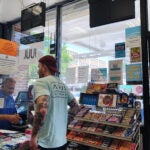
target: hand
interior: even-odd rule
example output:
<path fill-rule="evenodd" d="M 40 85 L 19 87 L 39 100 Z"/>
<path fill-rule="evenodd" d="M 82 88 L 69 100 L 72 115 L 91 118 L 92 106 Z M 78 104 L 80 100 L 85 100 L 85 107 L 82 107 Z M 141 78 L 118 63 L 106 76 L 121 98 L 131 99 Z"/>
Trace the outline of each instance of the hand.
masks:
<path fill-rule="evenodd" d="M 29 146 L 30 144 L 30 150 L 40 150 L 38 147 L 37 137 L 31 137 L 30 142 Z"/>
<path fill-rule="evenodd" d="M 21 118 L 18 114 L 12 114 L 14 115 L 9 115 L 8 117 L 8 121 L 14 124 L 20 123 L 18 122 L 22 119 Z"/>

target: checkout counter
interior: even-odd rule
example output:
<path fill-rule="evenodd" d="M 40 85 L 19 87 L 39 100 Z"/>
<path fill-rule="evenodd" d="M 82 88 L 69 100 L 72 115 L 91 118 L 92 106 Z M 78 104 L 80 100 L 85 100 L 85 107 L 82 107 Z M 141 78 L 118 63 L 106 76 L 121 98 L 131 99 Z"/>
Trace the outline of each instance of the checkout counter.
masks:
<path fill-rule="evenodd" d="M 13 129 L 11 130 L 1 130 L 0 128 L 0 150 L 29 150 L 29 143 L 31 135 L 31 128 L 33 123 L 34 109 L 33 103 L 32 101 L 32 97 L 29 97 L 29 92 L 27 91 L 20 91 L 17 96 L 15 101 L 17 112 L 20 115 L 22 119 L 20 123 L 16 125 L 17 124 L 12 124 Z"/>
<path fill-rule="evenodd" d="M 27 131 L 23 133 L 23 132 L 8 130 L 0 130 L 0 150 L 29 150 L 29 144 L 31 133 L 27 128 Z"/>

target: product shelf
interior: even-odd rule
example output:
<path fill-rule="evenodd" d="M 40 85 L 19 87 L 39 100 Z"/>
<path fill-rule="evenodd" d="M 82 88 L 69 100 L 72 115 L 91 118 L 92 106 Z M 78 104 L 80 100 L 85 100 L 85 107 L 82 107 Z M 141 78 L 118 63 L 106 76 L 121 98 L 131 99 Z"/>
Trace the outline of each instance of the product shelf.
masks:
<path fill-rule="evenodd" d="M 130 141 L 131 142 L 133 138 L 131 137 L 126 137 L 116 136 L 111 134 L 107 134 L 100 132 L 92 132 L 80 129 L 70 128 L 67 129 L 70 130 L 78 132 L 86 133 L 96 135 L 107 137 L 121 140 Z"/>
<path fill-rule="evenodd" d="M 102 150 L 111 150 L 111 149 L 107 147 L 108 148 L 101 147 L 103 146 L 99 146 L 92 144 L 90 144 L 86 142 L 82 142 L 70 139 L 68 139 L 68 141 L 77 143 L 78 144 L 79 144 L 91 147 L 96 148 Z"/>
<path fill-rule="evenodd" d="M 133 125 L 131 124 L 127 125 L 122 123 L 112 123 L 104 121 L 99 121 L 86 119 L 79 117 L 75 117 L 74 119 L 76 120 L 88 122 L 97 123 L 101 124 L 114 126 L 118 127 L 131 128 L 132 128 Z"/>

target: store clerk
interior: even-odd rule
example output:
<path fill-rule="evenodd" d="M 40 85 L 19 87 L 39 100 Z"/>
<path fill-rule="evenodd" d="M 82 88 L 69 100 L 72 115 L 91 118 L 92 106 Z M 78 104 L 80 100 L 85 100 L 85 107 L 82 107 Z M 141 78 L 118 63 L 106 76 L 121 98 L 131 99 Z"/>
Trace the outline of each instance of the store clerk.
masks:
<path fill-rule="evenodd" d="M 19 122 L 21 119 L 17 113 L 15 106 L 15 104 L 14 99 L 12 95 L 14 91 L 16 82 L 13 78 L 7 78 L 3 81 L 0 91 L 0 129 L 4 129 L 11 130 L 12 128 L 11 124 L 15 124 L 19 123 Z"/>

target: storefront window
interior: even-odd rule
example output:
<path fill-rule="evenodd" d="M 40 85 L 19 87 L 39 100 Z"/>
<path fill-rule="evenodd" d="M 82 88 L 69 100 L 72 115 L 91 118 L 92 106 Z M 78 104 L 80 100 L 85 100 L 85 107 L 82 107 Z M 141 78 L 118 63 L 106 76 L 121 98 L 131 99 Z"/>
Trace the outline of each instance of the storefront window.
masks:
<path fill-rule="evenodd" d="M 21 24 L 19 23 L 13 25 L 12 40 L 13 41 L 17 42 L 19 45 L 18 70 L 14 76 L 16 79 L 17 77 L 16 93 L 20 91 L 21 90 L 27 90 L 29 85 L 32 85 L 35 81 L 35 80 L 39 78 L 38 73 L 37 75 L 38 65 L 38 58 L 44 55 L 49 54 L 52 48 L 50 47 L 57 41 L 55 41 L 56 21 L 56 9 L 54 9 L 46 13 L 46 20 L 45 27 L 41 26 L 22 32 L 21 31 Z M 21 43 L 21 39 L 25 37 L 33 35 L 40 34 L 40 33 L 44 33 L 44 41 L 36 42 L 31 42 L 35 40 L 31 38 L 30 37 L 31 43 Z"/>
<path fill-rule="evenodd" d="M 115 49 L 115 45 L 119 44 L 126 43 L 127 38 L 126 31 L 128 28 L 140 26 L 140 10 L 139 1 L 135 1 L 135 19 L 131 19 L 114 23 L 109 24 L 100 26 L 94 28 L 90 28 L 89 13 L 89 3 L 85 0 L 71 5 L 64 6 L 62 10 L 63 15 L 62 30 L 62 51 L 68 59 L 68 62 L 63 59 L 64 55 L 62 55 L 62 66 L 61 70 L 62 72 L 61 77 L 67 84 L 71 90 L 78 99 L 79 93 L 85 91 L 85 87 L 87 86 L 87 83 L 92 81 L 91 76 L 91 69 L 102 68 L 107 70 L 107 74 L 105 80 L 97 81 L 100 83 L 109 82 L 109 64 L 111 60 L 122 60 L 123 64 L 122 73 L 123 73 L 121 85 L 127 85 L 126 76 L 126 65 L 132 63 L 130 57 L 131 53 L 130 52 L 130 48 L 126 46 L 124 50 L 125 50 L 125 54 L 122 54 L 122 56 L 116 56 Z M 131 86 L 131 90 L 133 93 L 133 89 Z"/>

